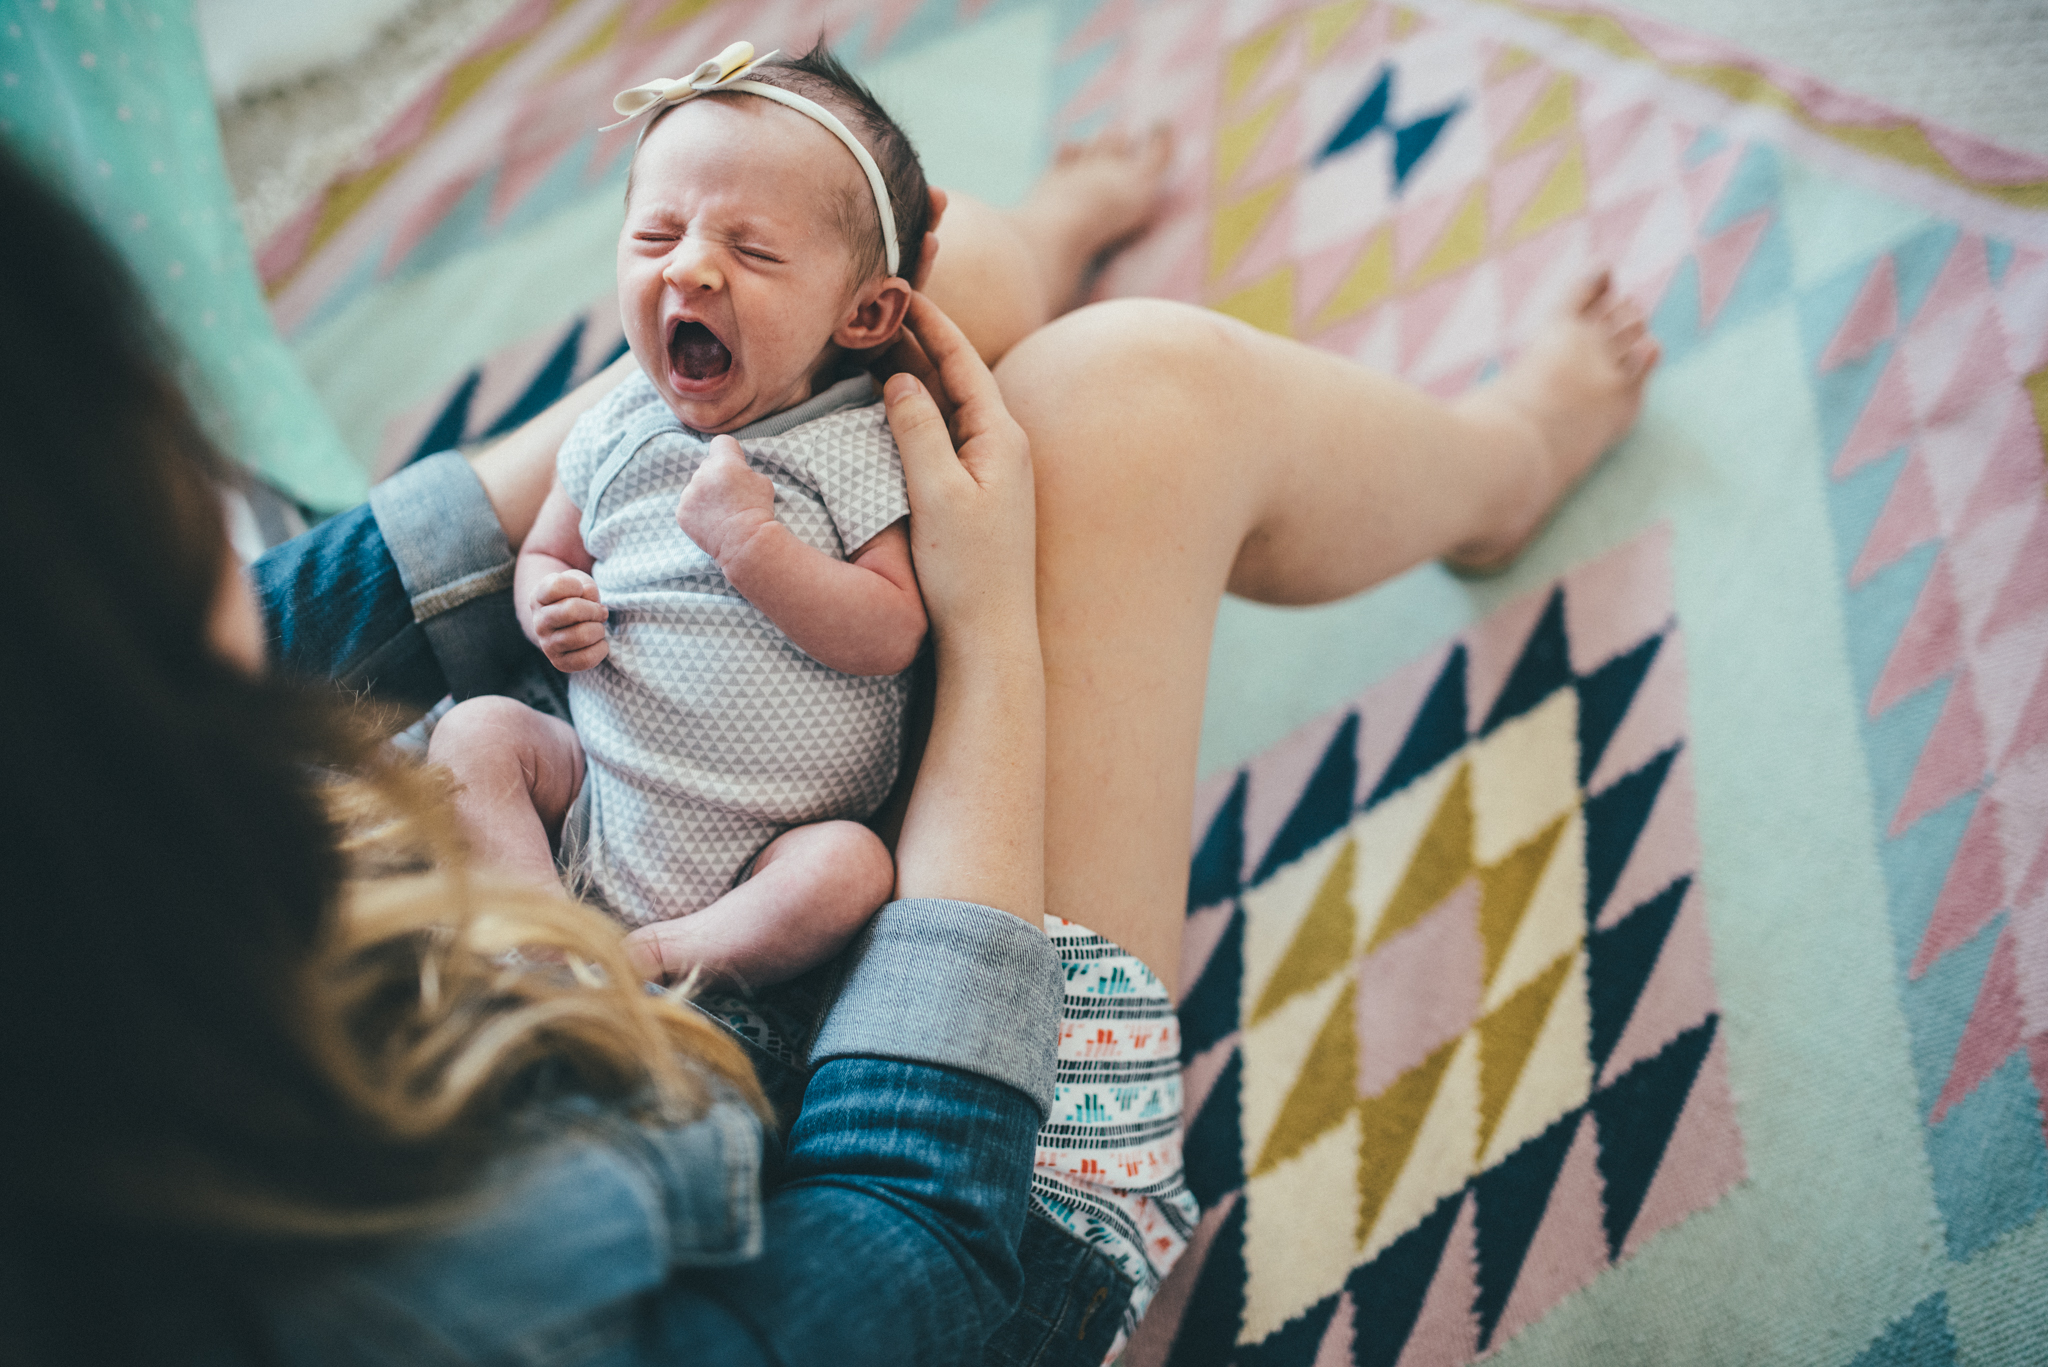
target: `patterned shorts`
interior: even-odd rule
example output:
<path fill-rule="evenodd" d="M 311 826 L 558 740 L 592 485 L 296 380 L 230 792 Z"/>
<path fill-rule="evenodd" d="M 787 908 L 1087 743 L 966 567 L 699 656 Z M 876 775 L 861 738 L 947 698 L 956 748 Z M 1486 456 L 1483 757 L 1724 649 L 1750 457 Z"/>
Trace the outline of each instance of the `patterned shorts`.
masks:
<path fill-rule="evenodd" d="M 1113 1361 L 1183 1250 L 1200 1212 L 1182 1177 L 1180 1031 L 1170 997 L 1153 972 L 1119 946 L 1076 923 L 1048 915 L 1044 927 L 1064 969 L 1065 984 L 1052 1111 L 1039 1133 L 1030 1198 L 1032 1210 L 1103 1253 L 1134 1285 L 1121 1328 L 1104 1359 Z M 795 1070 L 804 1051 L 791 1041 L 801 1039 L 817 1003 L 803 1001 L 780 1013 L 760 1002 L 714 992 L 694 1002 L 750 1045 Z"/>
<path fill-rule="evenodd" d="M 1066 974 L 1052 1113 L 1039 1135 L 1031 1195 L 1032 1209 L 1105 1254 L 1134 1283 L 1121 1330 L 1104 1361 L 1115 1358 L 1184 1248 L 1200 1212 L 1182 1177 L 1180 1028 L 1167 990 L 1150 970 L 1122 948 L 1080 925 L 1048 914 L 1044 925 Z"/>

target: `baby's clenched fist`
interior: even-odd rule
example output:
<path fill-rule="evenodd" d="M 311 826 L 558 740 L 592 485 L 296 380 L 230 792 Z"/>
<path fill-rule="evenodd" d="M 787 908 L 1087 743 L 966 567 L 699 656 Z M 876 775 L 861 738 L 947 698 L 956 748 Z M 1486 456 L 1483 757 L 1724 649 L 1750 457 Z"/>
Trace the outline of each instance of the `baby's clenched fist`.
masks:
<path fill-rule="evenodd" d="M 679 527 L 707 554 L 723 567 L 762 525 L 774 522 L 774 487 L 770 478 L 750 468 L 736 439 L 721 434 L 712 441 L 710 451 L 682 493 L 675 516 Z"/>
<path fill-rule="evenodd" d="M 533 638 L 550 661 L 562 672 L 578 672 L 592 668 L 609 655 L 605 625 L 609 610 L 601 603 L 599 589 L 591 575 L 570 569 L 548 576 L 537 585 L 532 601 Z"/>

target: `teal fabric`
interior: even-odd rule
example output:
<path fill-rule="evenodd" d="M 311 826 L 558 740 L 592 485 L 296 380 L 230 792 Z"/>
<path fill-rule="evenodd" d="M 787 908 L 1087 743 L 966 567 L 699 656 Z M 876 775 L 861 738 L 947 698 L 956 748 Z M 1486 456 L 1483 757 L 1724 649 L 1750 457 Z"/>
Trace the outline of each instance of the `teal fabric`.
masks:
<path fill-rule="evenodd" d="M 296 363 L 275 334 L 234 206 L 197 37 L 186 0 L 0 0 L 0 135 L 71 193 L 128 263 L 186 356 L 185 385 L 220 444 L 261 477 L 309 507 L 328 511 L 351 505 L 366 493 L 366 473 L 348 452 Z"/>

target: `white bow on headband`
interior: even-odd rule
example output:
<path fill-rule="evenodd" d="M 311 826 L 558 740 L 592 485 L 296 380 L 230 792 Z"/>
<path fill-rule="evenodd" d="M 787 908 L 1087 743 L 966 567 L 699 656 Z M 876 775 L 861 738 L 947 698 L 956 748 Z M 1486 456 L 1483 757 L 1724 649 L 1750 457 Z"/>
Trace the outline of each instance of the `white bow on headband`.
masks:
<path fill-rule="evenodd" d="M 776 50 L 756 60 L 752 44 L 742 41 L 731 44 L 716 57 L 704 62 L 687 77 L 671 80 L 657 80 L 620 92 L 614 99 L 614 110 L 625 117 L 599 131 L 611 131 L 646 114 L 714 92 L 742 92 L 761 96 L 805 114 L 836 135 L 858 161 L 870 185 L 880 219 L 887 269 L 891 276 L 899 271 L 899 252 L 891 203 L 884 178 L 871 154 L 832 112 L 807 98 L 759 81 L 744 79 L 748 72 L 780 55 Z"/>

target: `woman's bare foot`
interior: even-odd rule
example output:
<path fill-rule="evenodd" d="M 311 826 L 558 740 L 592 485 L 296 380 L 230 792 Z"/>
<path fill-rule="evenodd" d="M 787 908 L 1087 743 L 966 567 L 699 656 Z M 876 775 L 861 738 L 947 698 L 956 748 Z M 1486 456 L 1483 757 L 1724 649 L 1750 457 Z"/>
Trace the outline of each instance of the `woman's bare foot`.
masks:
<path fill-rule="evenodd" d="M 1526 462 L 1530 473 L 1523 487 L 1495 517 L 1492 529 L 1459 547 L 1445 561 L 1457 571 L 1483 574 L 1505 568 L 1535 536 L 1560 501 L 1636 422 L 1647 378 L 1661 355 L 1639 305 L 1614 291 L 1609 273 L 1603 271 L 1581 288 L 1576 297 L 1496 379 L 1458 403 L 1463 415 L 1499 429 L 1512 458 Z"/>
<path fill-rule="evenodd" d="M 1084 143 L 1064 144 L 1023 202 L 1005 215 L 1047 269 L 1047 293 L 1053 316 L 1075 305 L 1085 277 L 1099 258 L 1141 233 L 1156 218 L 1173 149 L 1170 131 L 1161 126 L 1140 137 L 1111 130 Z"/>

